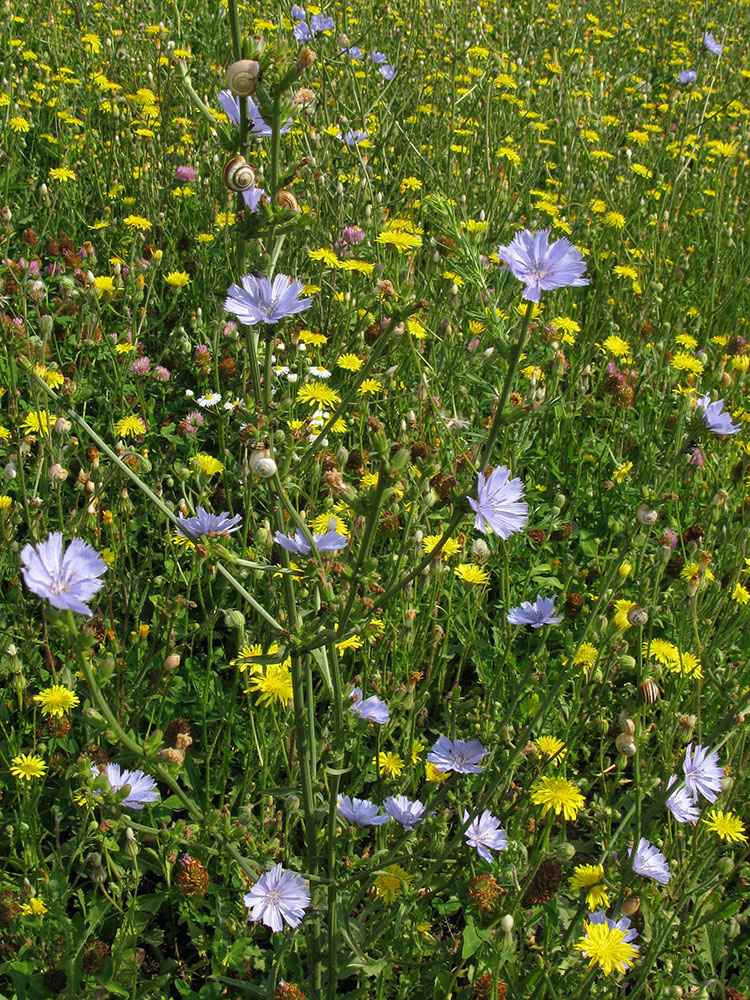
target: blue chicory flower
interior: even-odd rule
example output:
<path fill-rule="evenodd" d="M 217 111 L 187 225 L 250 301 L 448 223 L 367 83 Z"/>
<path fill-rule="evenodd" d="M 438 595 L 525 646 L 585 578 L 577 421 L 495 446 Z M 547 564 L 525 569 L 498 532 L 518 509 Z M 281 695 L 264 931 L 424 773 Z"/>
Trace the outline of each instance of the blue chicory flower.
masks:
<path fill-rule="evenodd" d="M 696 407 L 700 409 L 705 425 L 709 431 L 717 435 L 731 435 L 739 432 L 741 428 L 732 421 L 731 414 L 724 410 L 724 401 L 720 398 L 712 403 L 710 393 L 706 394 L 697 400 Z"/>
<path fill-rule="evenodd" d="M 160 798 L 154 778 L 140 770 L 123 770 L 117 763 L 108 763 L 101 773 L 95 765 L 91 765 L 91 778 L 98 779 L 102 773 L 107 779 L 111 792 L 118 792 L 127 786 L 127 795 L 120 801 L 123 807 L 139 810 L 143 809 L 144 805 L 157 802 Z"/>
<path fill-rule="evenodd" d="M 328 524 L 328 530 L 323 534 L 314 533 L 312 536 L 314 544 L 319 551 L 335 551 L 344 548 L 347 543 L 347 537 L 336 532 L 336 518 L 330 518 Z M 274 541 L 279 544 L 286 550 L 296 555 L 308 555 L 311 551 L 311 545 L 299 529 L 294 535 L 285 535 L 277 530 L 274 536 Z"/>
<path fill-rule="evenodd" d="M 524 493 L 524 483 L 518 478 L 510 479 L 510 471 L 503 465 L 493 471 L 487 480 L 480 471 L 477 483 L 477 501 L 469 497 L 469 504 L 476 513 L 475 528 L 483 533 L 488 534 L 488 528 L 505 540 L 513 534 L 523 530 L 528 516 L 528 505 L 520 500 Z"/>
<path fill-rule="evenodd" d="M 483 757 L 490 752 L 477 740 L 464 741 L 460 740 L 451 740 L 442 735 L 434 744 L 427 756 L 427 760 L 434 765 L 437 770 L 444 772 L 454 772 L 464 774 L 482 772 L 482 767 L 478 766 Z"/>
<path fill-rule="evenodd" d="M 250 127 L 250 134 L 256 137 L 265 138 L 272 136 L 272 129 L 262 117 L 258 106 L 252 97 L 246 97 L 247 116 Z M 228 88 L 219 92 L 217 99 L 222 109 L 235 126 L 240 124 L 240 108 L 239 99 Z M 280 126 L 280 134 L 284 134 L 289 131 L 292 123 L 286 122 Z"/>
<path fill-rule="evenodd" d="M 710 31 L 707 30 L 703 32 L 702 39 L 703 44 L 706 50 L 716 55 L 720 55 L 723 50 L 723 45 L 716 40 Z"/>
<path fill-rule="evenodd" d="M 516 625 L 527 625 L 535 629 L 550 624 L 557 624 L 563 620 L 563 616 L 555 616 L 555 597 L 545 599 L 539 595 L 533 604 L 527 601 L 516 607 L 511 608 L 506 617 L 507 622 Z"/>
<path fill-rule="evenodd" d="M 271 325 L 309 308 L 312 303 L 312 298 L 298 298 L 304 287 L 302 282 L 292 278 L 285 274 L 279 273 L 273 278 L 273 283 L 266 277 L 257 278 L 250 274 L 241 277 L 241 286 L 234 283 L 230 286 L 224 305 L 225 311 L 234 313 L 243 324 L 250 326 L 262 323 Z"/>
<path fill-rule="evenodd" d="M 721 791 L 722 780 L 724 776 L 723 768 L 718 764 L 718 752 L 711 752 L 700 745 L 696 745 L 694 749 L 692 742 L 686 749 L 683 767 L 686 788 L 696 802 L 701 794 L 711 803 L 715 802 L 718 795 Z"/>
<path fill-rule="evenodd" d="M 641 838 L 637 849 L 632 857 L 632 866 L 635 873 L 645 877 L 650 878 L 664 885 L 668 884 L 671 874 L 667 860 L 663 854 L 645 838 Z"/>
<path fill-rule="evenodd" d="M 411 800 L 402 794 L 398 796 L 389 796 L 384 803 L 384 809 L 393 819 L 402 825 L 405 830 L 412 831 L 416 825 L 424 822 L 425 805 L 419 800 Z"/>
<path fill-rule="evenodd" d="M 215 514 L 207 511 L 202 507 L 198 507 L 197 515 L 193 517 L 179 517 L 180 524 L 176 530 L 183 536 L 196 540 L 199 536 L 214 537 L 230 534 L 240 530 L 242 519 L 240 514 L 232 516 L 226 512 Z"/>
<path fill-rule="evenodd" d="M 243 898 L 246 907 L 252 911 L 247 921 L 262 922 L 274 932 L 282 931 L 284 922 L 295 929 L 304 917 L 304 912 L 310 903 L 310 895 L 307 883 L 300 874 L 283 869 L 280 862 L 268 872 L 262 875 Z"/>
<path fill-rule="evenodd" d="M 352 691 L 350 697 L 353 703 L 349 711 L 357 715 L 362 719 L 367 721 L 371 721 L 381 725 L 386 724 L 390 721 L 390 712 L 386 703 L 376 696 L 371 696 L 366 699 L 362 700 L 362 692 L 360 688 L 356 687 Z"/>
<path fill-rule="evenodd" d="M 91 617 L 92 613 L 86 602 L 91 600 L 105 583 L 99 578 L 107 569 L 106 563 L 92 547 L 79 538 L 74 538 L 63 553 L 62 532 L 52 532 L 45 542 L 25 545 L 20 554 L 20 559 L 23 565 L 22 573 L 26 586 L 35 594 L 49 601 L 52 606 L 60 610 L 69 610 L 79 614 Z"/>
<path fill-rule="evenodd" d="M 697 78 L 697 71 L 689 69 L 679 71 L 677 78 L 681 84 L 690 84 L 695 82 Z"/>
<path fill-rule="evenodd" d="M 367 799 L 351 798 L 345 795 L 337 795 L 337 811 L 349 824 L 364 826 L 378 826 L 390 822 L 391 816 L 387 813 L 383 814 L 379 813 L 380 807 Z"/>
<path fill-rule="evenodd" d="M 508 848 L 507 836 L 504 829 L 500 828 L 500 821 L 487 810 L 484 810 L 481 816 L 475 818 L 465 831 L 464 835 L 468 844 L 476 849 L 477 855 L 490 864 L 494 860 L 491 851 L 502 851 Z M 463 824 L 467 822 L 469 818 L 468 810 L 463 812 Z"/>
<path fill-rule="evenodd" d="M 549 230 L 543 230 L 535 235 L 526 229 L 516 234 L 510 244 L 498 246 L 498 254 L 506 262 L 511 273 L 526 286 L 521 298 L 535 303 L 539 301 L 542 292 L 564 287 L 589 285 L 589 279 L 583 276 L 587 267 L 580 250 L 564 237 L 549 245 Z"/>
<path fill-rule="evenodd" d="M 699 811 L 695 803 L 695 799 L 686 786 L 682 786 L 670 795 L 666 802 L 667 807 L 679 824 L 689 823 L 696 824 L 699 818 Z M 677 776 L 673 774 L 667 782 L 668 791 L 677 780 Z"/>

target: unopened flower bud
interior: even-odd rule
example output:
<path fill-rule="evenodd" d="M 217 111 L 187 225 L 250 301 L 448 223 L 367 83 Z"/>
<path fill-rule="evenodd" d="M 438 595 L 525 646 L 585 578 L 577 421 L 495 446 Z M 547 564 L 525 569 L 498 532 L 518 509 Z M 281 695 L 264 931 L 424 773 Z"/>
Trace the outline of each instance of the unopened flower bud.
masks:
<path fill-rule="evenodd" d="M 489 547 L 484 540 L 478 538 L 472 543 L 471 552 L 471 557 L 474 562 L 481 564 L 485 563 L 489 559 L 490 553 Z"/>
<path fill-rule="evenodd" d="M 245 616 L 237 609 L 230 609 L 225 612 L 224 619 L 225 626 L 229 629 L 244 629 L 245 623 Z"/>
<path fill-rule="evenodd" d="M 306 46 L 300 50 L 296 66 L 296 71 L 298 76 L 300 75 L 313 64 L 316 59 L 316 54 L 313 50 Z"/>

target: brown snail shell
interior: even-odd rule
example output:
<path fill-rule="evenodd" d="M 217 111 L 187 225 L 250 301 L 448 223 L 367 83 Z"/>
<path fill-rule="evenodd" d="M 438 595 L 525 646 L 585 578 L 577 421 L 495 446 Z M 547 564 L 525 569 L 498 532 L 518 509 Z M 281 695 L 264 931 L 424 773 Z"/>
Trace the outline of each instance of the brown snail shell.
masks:
<path fill-rule="evenodd" d="M 230 90 L 239 97 L 247 97 L 254 93 L 258 85 L 260 74 L 260 64 L 254 60 L 239 60 L 230 65 L 226 74 L 226 83 Z"/>
<path fill-rule="evenodd" d="M 248 189 L 254 185 L 255 179 L 255 175 L 253 170 L 242 156 L 238 154 L 230 158 L 226 163 L 222 172 L 222 176 L 224 183 L 228 189 L 236 192 L 240 192 Z"/>
<path fill-rule="evenodd" d="M 654 704 L 659 698 L 661 693 L 659 688 L 655 681 L 651 678 L 647 678 L 639 684 L 639 692 L 641 700 L 647 704 Z"/>
<path fill-rule="evenodd" d="M 618 752 L 623 756 L 627 758 L 634 756 L 637 751 L 636 745 L 631 735 L 627 733 L 620 733 L 617 737 L 615 742 Z"/>
<path fill-rule="evenodd" d="M 299 205 L 295 196 L 289 191 L 284 189 L 277 192 L 277 204 L 283 209 L 297 213 L 299 212 Z"/>

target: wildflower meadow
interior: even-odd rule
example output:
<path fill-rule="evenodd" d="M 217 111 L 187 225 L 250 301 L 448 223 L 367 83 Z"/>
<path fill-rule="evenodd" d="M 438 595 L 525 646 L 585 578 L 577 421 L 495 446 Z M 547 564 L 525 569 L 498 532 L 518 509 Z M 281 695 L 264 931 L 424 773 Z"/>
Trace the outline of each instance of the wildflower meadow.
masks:
<path fill-rule="evenodd" d="M 745 1000 L 750 993 L 750 396 L 750 1 L 545 0 L 294 5 L 233 0 L 4 0 L 0 97 L 0 1000 L 240 1000 L 610 1000 Z"/>

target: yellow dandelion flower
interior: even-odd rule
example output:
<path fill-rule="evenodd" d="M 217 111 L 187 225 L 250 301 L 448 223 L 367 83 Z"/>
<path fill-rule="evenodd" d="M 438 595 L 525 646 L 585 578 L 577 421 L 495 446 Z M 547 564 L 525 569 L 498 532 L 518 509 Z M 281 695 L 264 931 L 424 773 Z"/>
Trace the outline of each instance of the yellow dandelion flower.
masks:
<path fill-rule="evenodd" d="M 194 456 L 192 461 L 204 475 L 211 476 L 224 471 L 225 467 L 219 460 L 208 454 L 204 453 L 199 453 Z"/>
<path fill-rule="evenodd" d="M 724 812 L 720 810 L 712 809 L 707 812 L 708 817 L 702 821 L 722 839 L 731 843 L 742 842 L 747 842 L 744 824 L 741 819 L 731 812 Z"/>
<path fill-rule="evenodd" d="M 117 290 L 114 283 L 114 279 L 110 276 L 96 276 L 94 279 L 94 286 L 99 294 L 114 294 Z"/>
<path fill-rule="evenodd" d="M 574 875 L 569 878 L 569 885 L 572 890 L 583 888 L 587 890 L 586 901 L 588 907 L 592 910 L 600 907 L 607 908 L 609 904 L 609 897 L 606 886 L 602 884 L 604 877 L 604 868 L 600 865 L 590 865 L 586 864 L 577 866 L 574 870 Z"/>
<path fill-rule="evenodd" d="M 174 288 L 182 288 L 189 284 L 190 278 L 186 272 L 182 271 L 170 271 L 164 278 L 165 283 Z"/>
<path fill-rule="evenodd" d="M 558 817 L 562 811 L 566 820 L 571 821 L 575 820 L 585 801 L 584 797 L 572 782 L 564 778 L 556 778 L 543 776 L 537 780 L 531 789 L 531 801 L 536 805 L 541 805 L 543 817 L 553 808 Z"/>
<path fill-rule="evenodd" d="M 0 512 L 5 512 L 9 510 L 12 505 L 12 498 L 7 495 L 0 495 Z"/>
<path fill-rule="evenodd" d="M 628 614 L 632 608 L 637 606 L 634 602 L 624 599 L 615 601 L 615 613 L 613 621 L 616 628 L 624 632 L 631 627 L 631 623 L 628 619 Z"/>
<path fill-rule="evenodd" d="M 42 916 L 48 912 L 48 908 L 43 900 L 39 897 L 32 897 L 28 902 L 21 905 L 20 912 L 25 915 Z"/>
<path fill-rule="evenodd" d="M 35 778 L 43 777 L 46 770 L 47 766 L 43 759 L 37 755 L 31 754 L 28 755 L 23 753 L 11 759 L 10 774 L 19 780 L 30 781 Z"/>
<path fill-rule="evenodd" d="M 64 377 L 61 372 L 55 369 L 49 369 L 43 365 L 35 365 L 35 373 L 41 378 L 52 388 L 58 388 L 64 384 Z"/>
<path fill-rule="evenodd" d="M 413 876 L 409 874 L 398 864 L 390 864 L 375 879 L 374 885 L 376 896 L 388 904 L 393 902 L 401 895 L 413 880 Z"/>
<path fill-rule="evenodd" d="M 573 660 L 573 665 L 580 666 L 593 667 L 598 657 L 599 653 L 598 648 L 591 643 L 584 642 L 579 649 Z"/>
<path fill-rule="evenodd" d="M 62 685 L 56 685 L 44 689 L 38 694 L 33 697 L 33 701 L 39 704 L 43 715 L 49 715 L 61 718 L 79 704 L 79 699 L 75 692 Z"/>
<path fill-rule="evenodd" d="M 584 935 L 572 946 L 589 959 L 589 968 L 600 966 L 606 976 L 615 971 L 625 973 L 638 955 L 639 949 L 625 940 L 626 931 L 619 929 L 616 925 L 610 926 L 606 921 L 600 923 L 584 920 Z"/>
<path fill-rule="evenodd" d="M 374 378 L 365 378 L 359 387 L 358 391 L 360 395 L 373 394 L 380 392 L 383 388 L 382 383 L 378 380 Z"/>
<path fill-rule="evenodd" d="M 401 229 L 389 229 L 378 234 L 375 242 L 394 248 L 400 253 L 407 252 L 418 248 L 422 246 L 422 241 L 420 236 L 405 231 Z"/>
<path fill-rule="evenodd" d="M 732 594 L 732 599 L 741 605 L 747 605 L 750 601 L 750 591 L 739 582 L 736 585 Z"/>
<path fill-rule="evenodd" d="M 410 757 L 412 765 L 416 765 L 420 762 L 422 754 L 426 748 L 426 744 L 420 740 L 415 738 L 412 742 L 410 753 Z"/>
<path fill-rule="evenodd" d="M 306 403 L 317 408 L 329 408 L 334 406 L 341 402 L 341 398 L 338 392 L 332 388 L 323 381 L 315 381 L 302 386 L 297 393 L 297 402 Z"/>
<path fill-rule="evenodd" d="M 150 221 L 142 216 L 131 214 L 126 217 L 123 221 L 128 228 L 135 229 L 141 231 L 147 231 L 151 229 L 152 225 Z"/>
<path fill-rule="evenodd" d="M 471 585 L 483 585 L 488 583 L 490 579 L 490 575 L 488 571 L 482 567 L 474 563 L 462 563 L 454 569 L 455 576 L 464 582 Z"/>
<path fill-rule="evenodd" d="M 445 557 L 448 558 L 457 554 L 461 548 L 461 543 L 457 538 L 451 537 L 445 543 L 439 555 L 439 558 Z M 425 555 L 431 553 L 441 540 L 443 535 L 428 535 L 423 538 L 422 543 L 423 551 Z"/>
<path fill-rule="evenodd" d="M 28 121 L 22 117 L 18 116 L 12 116 L 10 119 L 8 124 L 12 131 L 18 134 L 28 133 L 31 127 Z"/>
<path fill-rule="evenodd" d="M 619 336 L 614 335 L 607 338 L 602 345 L 604 351 L 617 358 L 622 357 L 629 356 L 631 349 L 629 343 Z"/>
<path fill-rule="evenodd" d="M 339 268 L 341 261 L 333 250 L 326 248 L 320 248 L 316 250 L 308 250 L 308 258 L 314 261 L 321 261 L 330 267 Z"/>
<path fill-rule="evenodd" d="M 686 371 L 693 375 L 701 375 L 704 370 L 704 364 L 697 358 L 684 352 L 678 352 L 672 359 L 670 363 L 673 368 L 679 371 Z"/>
<path fill-rule="evenodd" d="M 323 534 L 329 530 L 329 523 L 332 519 L 335 523 L 335 529 L 337 533 L 348 537 L 349 531 L 347 524 L 339 515 L 334 512 L 328 511 L 318 515 L 309 522 L 309 526 L 311 531 L 316 534 Z"/>
<path fill-rule="evenodd" d="M 398 778 L 404 770 L 405 762 L 398 753 L 389 751 L 381 751 L 372 759 L 372 763 L 377 767 L 380 774 L 390 778 Z"/>
<path fill-rule="evenodd" d="M 134 415 L 130 415 L 120 419 L 115 423 L 114 428 L 115 434 L 121 437 L 133 437 L 145 434 L 146 430 L 145 423 L 140 417 Z"/>
<path fill-rule="evenodd" d="M 626 221 L 625 216 L 621 213 L 614 211 L 609 211 L 603 217 L 603 221 L 604 225 L 610 228 L 623 229 Z"/>
<path fill-rule="evenodd" d="M 642 655 L 666 666 L 674 665 L 679 662 L 679 652 L 677 648 L 673 643 L 656 637 L 649 642 L 644 642 L 642 646 Z"/>
<path fill-rule="evenodd" d="M 117 354 L 121 356 L 129 354 L 136 350 L 136 345 L 127 341 L 123 341 L 114 345 L 114 349 Z"/>
<path fill-rule="evenodd" d="M 446 772 L 440 771 L 431 761 L 425 761 L 425 778 L 428 783 L 441 783 L 449 779 L 451 772 Z"/>
<path fill-rule="evenodd" d="M 539 752 L 545 755 L 557 766 L 567 754 L 564 742 L 557 737 L 549 736 L 541 736 L 536 738 L 534 742 Z"/>
<path fill-rule="evenodd" d="M 337 366 L 347 371 L 356 372 L 360 370 L 364 363 L 364 362 L 361 358 L 354 354 L 341 354 L 337 359 Z"/>
<path fill-rule="evenodd" d="M 293 700 L 293 693 L 291 671 L 283 664 L 267 664 L 265 672 L 253 673 L 246 693 L 255 692 L 261 692 L 255 704 L 271 704 L 275 701 L 286 706 Z"/>
<path fill-rule="evenodd" d="M 41 411 L 30 411 L 21 425 L 28 434 L 43 434 L 48 435 L 50 432 L 50 428 L 54 422 L 54 419 L 48 412 L 39 410 Z"/>
<path fill-rule="evenodd" d="M 74 171 L 67 167 L 56 167 L 51 169 L 50 170 L 50 178 L 59 182 L 64 183 L 75 179 L 76 175 Z"/>
<path fill-rule="evenodd" d="M 618 467 L 613 474 L 613 480 L 620 485 L 629 475 L 633 468 L 633 462 L 629 461 L 618 466 Z"/>

